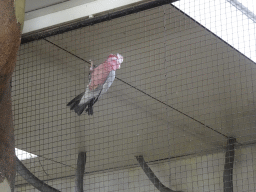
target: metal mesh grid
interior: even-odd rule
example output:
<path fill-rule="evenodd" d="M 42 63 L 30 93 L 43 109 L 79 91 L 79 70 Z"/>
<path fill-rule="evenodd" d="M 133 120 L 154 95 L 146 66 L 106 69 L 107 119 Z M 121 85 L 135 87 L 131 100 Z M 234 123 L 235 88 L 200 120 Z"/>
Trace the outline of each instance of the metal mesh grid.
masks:
<path fill-rule="evenodd" d="M 172 5 L 166 5 L 156 8 L 46 38 L 21 45 L 12 82 L 12 92 L 16 147 L 39 156 L 22 161 L 27 168 L 42 181 L 61 191 L 75 191 L 75 175 L 78 152 L 85 151 L 87 155 L 84 178 L 84 191 L 158 191 L 146 176 L 135 157 L 141 155 L 162 183 L 174 191 L 223 191 L 223 175 L 227 142 L 228 137 L 236 137 L 233 177 L 234 191 L 255 191 L 255 166 L 254 162 L 255 152 L 255 108 L 254 101 L 255 63 L 229 45 L 184 13 Z M 109 90 L 94 106 L 94 116 L 88 116 L 85 112 L 79 117 L 65 105 L 83 91 L 88 83 L 89 64 L 84 61 L 92 59 L 95 65 L 102 64 L 110 53 L 121 53 L 124 57 L 124 61 L 121 65 L 121 69 L 116 71 L 116 78 Z M 16 181 L 16 191 L 37 191 L 17 174 Z"/>

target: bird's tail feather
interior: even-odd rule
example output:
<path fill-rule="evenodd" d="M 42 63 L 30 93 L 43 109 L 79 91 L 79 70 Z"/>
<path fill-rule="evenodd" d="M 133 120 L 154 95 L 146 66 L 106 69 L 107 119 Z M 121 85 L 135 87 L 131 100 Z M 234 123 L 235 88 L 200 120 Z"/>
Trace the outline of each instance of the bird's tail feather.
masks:
<path fill-rule="evenodd" d="M 86 112 L 89 114 L 87 115 L 92 115 L 93 113 L 93 105 L 98 101 L 101 91 L 97 97 L 93 97 L 90 101 L 88 105 L 88 109 L 87 107 Z"/>
<path fill-rule="evenodd" d="M 80 116 L 83 112 L 87 106 L 87 103 L 83 103 L 85 104 L 79 104 L 81 105 L 77 104 L 74 108 L 75 113 L 76 113 Z"/>
<path fill-rule="evenodd" d="M 76 101 L 79 101 L 79 103 L 84 94 L 84 92 L 80 94 L 70 101 L 67 105 L 68 106 L 72 107 Z"/>
<path fill-rule="evenodd" d="M 70 106 L 70 110 L 74 110 L 76 114 L 77 113 L 79 116 L 83 113 L 84 109 L 88 114 L 89 115 L 93 115 L 93 105 L 98 101 L 98 97 L 94 97 L 90 99 L 85 103 L 81 104 L 79 104 L 84 94 L 85 93 L 83 93 L 79 95 L 70 101 L 67 105 L 68 106 Z"/>

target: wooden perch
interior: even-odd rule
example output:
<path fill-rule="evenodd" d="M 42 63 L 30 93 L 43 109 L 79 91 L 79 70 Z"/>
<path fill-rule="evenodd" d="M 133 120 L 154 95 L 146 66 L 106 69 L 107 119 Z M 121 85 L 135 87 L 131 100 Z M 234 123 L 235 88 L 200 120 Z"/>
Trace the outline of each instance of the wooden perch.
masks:
<path fill-rule="evenodd" d="M 236 139 L 232 137 L 229 137 L 227 143 L 227 147 L 225 157 L 224 171 L 223 176 L 224 192 L 233 192 L 233 173 L 234 157 L 235 153 L 234 149 L 234 145 L 236 141 Z"/>
<path fill-rule="evenodd" d="M 60 191 L 48 185 L 39 179 L 29 171 L 17 157 L 16 158 L 16 167 L 17 171 L 26 181 L 37 189 L 42 192 L 60 192 Z"/>
<path fill-rule="evenodd" d="M 180 191 L 175 191 L 170 189 L 162 184 L 161 182 L 156 176 L 147 164 L 144 159 L 143 156 L 136 156 L 136 158 L 141 167 L 145 173 L 148 177 L 149 179 L 160 192 L 182 192 Z"/>
<path fill-rule="evenodd" d="M 80 152 L 78 155 L 77 163 L 76 178 L 76 190 L 74 191 L 79 192 L 83 192 L 83 180 L 85 168 L 86 160 L 86 152 Z"/>

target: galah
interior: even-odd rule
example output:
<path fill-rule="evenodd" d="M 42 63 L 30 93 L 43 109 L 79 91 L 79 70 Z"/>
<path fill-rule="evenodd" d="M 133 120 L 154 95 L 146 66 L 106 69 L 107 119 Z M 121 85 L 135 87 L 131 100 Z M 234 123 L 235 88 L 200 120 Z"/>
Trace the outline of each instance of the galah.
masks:
<path fill-rule="evenodd" d="M 120 68 L 121 64 L 123 61 L 123 56 L 118 53 L 116 55 L 112 54 L 109 55 L 106 61 L 98 66 L 99 67 L 94 68 L 92 62 L 90 70 L 91 74 L 91 78 L 89 83 L 86 88 L 85 92 L 84 92 L 77 96 L 66 105 L 70 106 L 70 110 L 74 110 L 78 115 L 82 114 L 84 110 L 89 114 L 87 115 L 93 115 L 93 106 L 104 93 L 106 93 L 112 84 L 115 78 L 115 71 Z"/>

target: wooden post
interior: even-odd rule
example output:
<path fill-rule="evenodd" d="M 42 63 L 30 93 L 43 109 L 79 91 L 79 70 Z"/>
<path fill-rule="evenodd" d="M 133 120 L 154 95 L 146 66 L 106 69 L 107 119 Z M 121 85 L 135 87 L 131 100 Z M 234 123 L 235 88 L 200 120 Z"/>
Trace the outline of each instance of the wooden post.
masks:
<path fill-rule="evenodd" d="M 16 167 L 15 152 L 14 131 L 12 119 L 11 90 L 10 83 L 12 74 L 15 66 L 16 60 L 16 55 L 18 51 L 20 43 L 21 29 L 22 24 L 24 20 L 17 21 L 15 13 L 14 0 L 1 0 L 0 3 L 0 191 L 14 191 L 15 179 L 16 172 L 15 165 Z M 24 13 L 24 4 L 23 2 L 23 15 Z M 25 2 L 24 0 L 19 0 Z"/>

